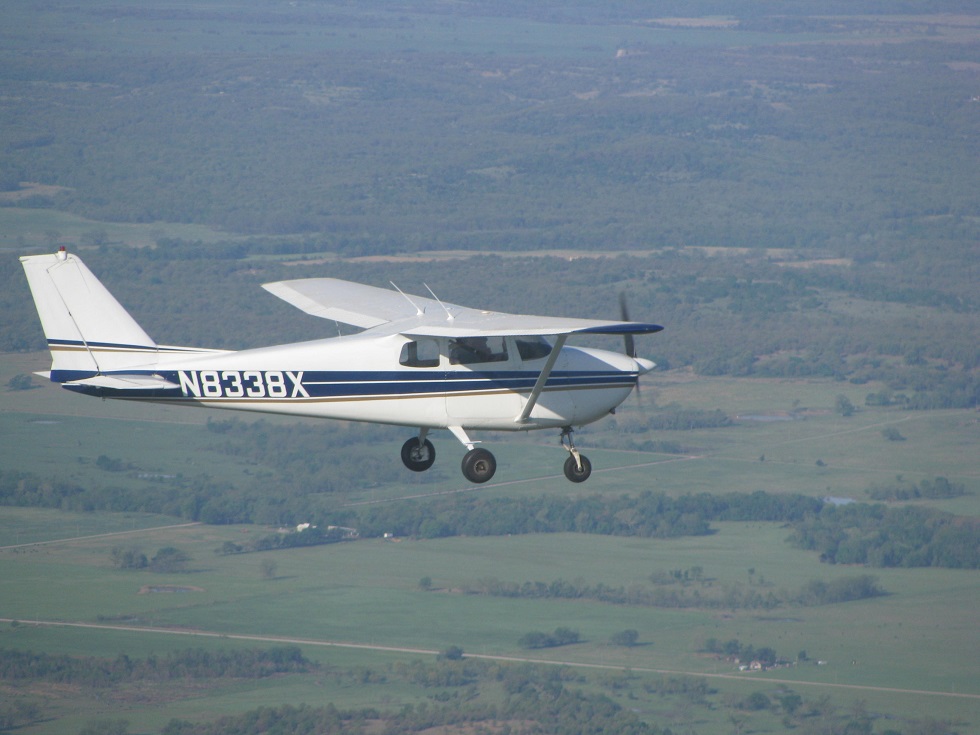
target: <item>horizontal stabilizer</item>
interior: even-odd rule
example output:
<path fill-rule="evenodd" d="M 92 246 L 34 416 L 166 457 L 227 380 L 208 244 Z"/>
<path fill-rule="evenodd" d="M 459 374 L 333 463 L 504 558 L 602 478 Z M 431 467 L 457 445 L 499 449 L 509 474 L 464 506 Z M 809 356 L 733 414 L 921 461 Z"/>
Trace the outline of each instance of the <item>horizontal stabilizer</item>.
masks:
<path fill-rule="evenodd" d="M 100 397 L 112 397 L 116 398 L 137 397 L 144 398 L 180 395 L 181 391 L 180 386 L 158 375 L 138 374 L 114 374 L 110 375 L 98 375 L 88 378 L 62 383 L 63 387 L 72 391 Z"/>

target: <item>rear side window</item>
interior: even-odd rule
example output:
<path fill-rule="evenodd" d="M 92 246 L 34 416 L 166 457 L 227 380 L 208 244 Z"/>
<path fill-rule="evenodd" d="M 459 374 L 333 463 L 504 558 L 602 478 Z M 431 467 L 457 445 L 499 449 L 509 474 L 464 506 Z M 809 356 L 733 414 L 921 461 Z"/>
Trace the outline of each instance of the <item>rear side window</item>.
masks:
<path fill-rule="evenodd" d="M 428 339 L 405 343 L 402 347 L 399 362 L 402 366 L 418 368 L 424 368 L 439 367 L 440 361 L 438 341 Z"/>

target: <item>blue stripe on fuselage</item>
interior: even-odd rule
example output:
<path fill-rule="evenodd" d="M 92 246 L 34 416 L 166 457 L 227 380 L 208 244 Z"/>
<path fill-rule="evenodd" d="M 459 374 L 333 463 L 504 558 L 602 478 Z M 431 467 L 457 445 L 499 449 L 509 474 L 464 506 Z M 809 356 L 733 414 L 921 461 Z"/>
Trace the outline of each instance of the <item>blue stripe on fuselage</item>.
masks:
<path fill-rule="evenodd" d="M 373 398 L 506 392 L 531 392 L 539 373 L 535 371 L 489 371 L 485 372 L 453 371 L 327 371 L 215 370 L 172 371 L 141 371 L 141 374 L 156 374 L 182 388 L 128 390 L 80 385 L 65 385 L 70 390 L 100 397 L 211 400 L 321 400 L 355 398 Z M 548 378 L 546 390 L 615 387 L 628 387 L 636 384 L 637 374 L 618 371 L 557 371 Z M 84 379 L 92 375 L 75 375 L 68 379 Z M 133 371 L 115 371 L 121 374 L 133 374 Z"/>

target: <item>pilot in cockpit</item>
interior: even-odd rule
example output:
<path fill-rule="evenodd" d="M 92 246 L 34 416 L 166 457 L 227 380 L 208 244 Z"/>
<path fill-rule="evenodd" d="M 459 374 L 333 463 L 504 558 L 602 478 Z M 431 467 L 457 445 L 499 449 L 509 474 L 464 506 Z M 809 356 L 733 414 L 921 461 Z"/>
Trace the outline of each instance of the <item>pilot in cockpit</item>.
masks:
<path fill-rule="evenodd" d="M 450 359 L 452 364 L 466 364 L 492 361 L 493 355 L 486 337 L 462 337 L 453 341 L 451 348 Z"/>

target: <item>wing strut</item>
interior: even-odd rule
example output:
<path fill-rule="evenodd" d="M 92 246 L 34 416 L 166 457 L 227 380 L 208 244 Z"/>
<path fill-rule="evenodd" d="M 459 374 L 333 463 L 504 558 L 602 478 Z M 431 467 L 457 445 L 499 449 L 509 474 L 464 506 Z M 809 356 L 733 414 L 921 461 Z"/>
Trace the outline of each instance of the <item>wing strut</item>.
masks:
<path fill-rule="evenodd" d="M 544 366 L 535 383 L 524 407 L 520 415 L 515 419 L 515 423 L 523 423 L 527 422 L 550 375 L 567 338 L 568 334 L 559 334 L 550 354 Z"/>

